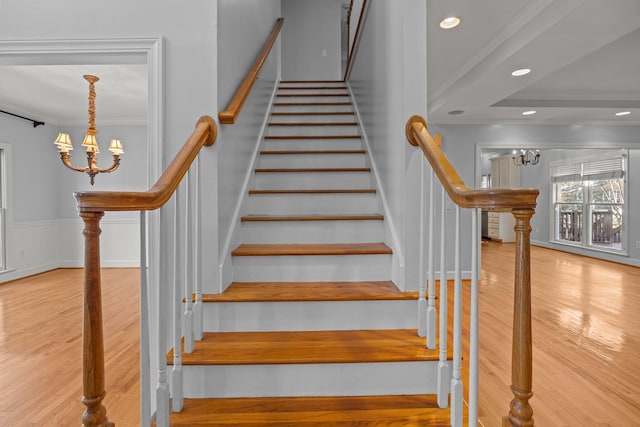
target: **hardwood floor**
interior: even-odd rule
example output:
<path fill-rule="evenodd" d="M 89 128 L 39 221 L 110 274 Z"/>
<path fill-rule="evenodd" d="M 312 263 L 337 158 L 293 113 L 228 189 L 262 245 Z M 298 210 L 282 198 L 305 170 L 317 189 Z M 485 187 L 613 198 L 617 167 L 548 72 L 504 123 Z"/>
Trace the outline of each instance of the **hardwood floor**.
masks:
<path fill-rule="evenodd" d="M 622 427 L 639 425 L 640 419 L 640 269 L 541 248 L 532 247 L 532 264 L 534 348 L 534 396 L 531 401 L 536 425 L 548 427 Z M 0 426 L 79 426 L 84 407 L 81 403 L 81 338 L 82 270 L 63 269 L 0 285 Z M 483 273 L 480 285 L 480 419 L 486 427 L 496 427 L 507 410 L 510 399 L 511 319 L 513 271 L 513 244 L 483 244 Z M 104 269 L 103 273 L 106 380 L 108 417 L 120 426 L 135 426 L 139 425 L 138 339 L 138 316 L 139 304 L 138 271 L 134 269 Z"/>

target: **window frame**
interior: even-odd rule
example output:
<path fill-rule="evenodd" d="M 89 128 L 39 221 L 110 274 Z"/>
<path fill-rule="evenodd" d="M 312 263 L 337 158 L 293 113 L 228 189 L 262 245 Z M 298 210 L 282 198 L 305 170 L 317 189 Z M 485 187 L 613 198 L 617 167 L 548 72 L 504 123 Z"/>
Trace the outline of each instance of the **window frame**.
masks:
<path fill-rule="evenodd" d="M 618 150 L 612 151 L 608 150 L 602 155 L 583 157 L 570 160 L 551 161 L 549 173 L 551 202 L 550 217 L 551 226 L 550 231 L 550 242 L 557 244 L 619 255 L 628 255 L 628 237 L 627 233 L 628 209 L 628 150 Z M 593 207 L 598 205 L 609 206 L 613 205 L 622 206 L 622 222 L 620 242 L 620 249 L 600 245 L 592 243 L 593 235 Z M 563 205 L 582 205 L 581 222 L 581 241 L 564 240 L 559 238 L 559 212 L 558 208 Z M 621 178 L 623 183 L 623 203 L 598 203 L 592 201 L 592 187 L 591 182 L 613 179 Z M 603 177 L 596 177 L 584 174 L 584 165 L 603 160 L 604 159 L 621 161 L 621 176 Z M 582 200 L 578 202 L 557 202 L 558 196 L 557 184 L 563 182 L 582 182 Z M 575 165 L 580 165 L 580 173 L 579 178 L 575 171 Z M 566 174 L 554 175 L 554 167 L 556 172 L 563 170 Z"/>

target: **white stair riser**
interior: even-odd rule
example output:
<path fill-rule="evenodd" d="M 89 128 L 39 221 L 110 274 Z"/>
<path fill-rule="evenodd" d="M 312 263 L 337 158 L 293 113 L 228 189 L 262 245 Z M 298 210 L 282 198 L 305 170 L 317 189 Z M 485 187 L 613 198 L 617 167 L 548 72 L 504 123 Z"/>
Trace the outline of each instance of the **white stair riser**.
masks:
<path fill-rule="evenodd" d="M 261 190 L 266 189 L 270 190 L 291 189 L 368 189 L 372 188 L 372 178 L 370 172 L 262 172 L 256 172 L 255 185 L 255 189 Z"/>
<path fill-rule="evenodd" d="M 391 255 L 381 255 L 327 255 L 305 256 L 249 256 L 233 257 L 233 281 L 247 282 L 264 281 L 363 281 L 380 281 L 391 280 Z"/>
<path fill-rule="evenodd" d="M 292 114 L 288 115 L 272 115 L 270 119 L 271 123 L 290 123 L 294 122 L 317 123 L 353 122 L 357 120 L 354 114 L 347 114 L 315 115 L 311 114 L 301 115 L 295 115 Z M 307 111 L 299 111 L 302 112 L 309 112 Z"/>
<path fill-rule="evenodd" d="M 353 107 L 350 105 L 273 105 L 273 112 L 298 112 L 302 111 L 307 112 L 353 112 Z M 286 99 L 278 99 L 277 103 L 300 104 L 304 102 L 302 100 L 292 99 L 284 100 Z M 327 104 L 331 102 L 326 100 L 322 103 Z M 335 102 L 345 102 L 339 100 Z"/>
<path fill-rule="evenodd" d="M 265 150 L 347 150 L 358 150 L 362 149 L 362 141 L 359 139 L 297 139 L 275 140 L 266 139 L 263 148 Z"/>
<path fill-rule="evenodd" d="M 295 89 L 278 89 L 278 95 L 295 94 L 313 94 L 317 95 L 334 94 L 338 94 L 348 96 L 347 90 L 338 86 L 331 89 L 313 89 L 313 87 L 329 87 L 325 85 L 319 85 L 315 86 L 300 87 Z"/>
<path fill-rule="evenodd" d="M 386 363 L 359 363 L 263 365 L 201 366 L 183 365 L 185 392 L 185 398 L 308 396 L 346 396 L 432 394 L 436 392 L 437 376 L 437 362 L 390 362 Z"/>
<path fill-rule="evenodd" d="M 241 238 L 244 243 L 370 243 L 384 241 L 384 231 L 383 220 L 364 220 L 356 221 L 336 220 L 334 221 L 268 221 L 262 222 L 246 221 L 241 224 Z"/>
<path fill-rule="evenodd" d="M 354 194 L 262 194 L 249 195 L 249 214 L 260 215 L 301 215 L 324 214 L 361 214 L 378 213 L 377 195 L 374 193 Z"/>
<path fill-rule="evenodd" d="M 336 135 L 340 136 L 345 135 L 356 135 L 360 134 L 359 126 L 348 124 L 350 125 L 325 125 L 303 126 L 268 126 L 267 135 L 272 136 L 286 136 L 293 135 L 297 136 L 301 135 L 306 136 L 315 136 Z"/>
<path fill-rule="evenodd" d="M 287 103 L 293 102 L 298 103 L 323 103 L 346 102 L 350 102 L 350 98 L 346 93 L 342 96 L 321 96 L 317 95 L 288 97 L 290 96 L 279 96 L 283 94 L 281 92 L 275 99 L 276 103 L 286 102 Z"/>
<path fill-rule="evenodd" d="M 297 87 L 301 88 L 316 87 L 344 87 L 346 82 L 340 81 L 284 81 L 279 83 L 279 87 Z"/>
<path fill-rule="evenodd" d="M 417 301 L 409 300 L 400 300 L 396 301 L 353 301 L 287 302 L 252 302 L 230 303 L 204 303 L 204 327 L 206 332 L 247 332 L 325 330 L 361 330 L 384 329 L 406 329 L 415 328 L 417 315 Z"/>
<path fill-rule="evenodd" d="M 367 167 L 365 154 L 289 154 L 283 155 L 277 154 L 271 154 L 267 155 L 261 155 L 258 162 L 259 168 L 360 168 Z"/>

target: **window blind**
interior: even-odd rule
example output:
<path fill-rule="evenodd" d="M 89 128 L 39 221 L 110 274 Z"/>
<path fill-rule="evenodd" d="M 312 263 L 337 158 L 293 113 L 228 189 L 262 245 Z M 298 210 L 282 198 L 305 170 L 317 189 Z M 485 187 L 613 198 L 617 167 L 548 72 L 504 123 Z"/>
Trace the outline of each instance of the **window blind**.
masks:
<path fill-rule="evenodd" d="M 582 174 L 584 180 L 602 180 L 622 178 L 624 175 L 624 165 L 623 156 L 619 157 L 593 161 L 583 163 L 583 169 Z"/>

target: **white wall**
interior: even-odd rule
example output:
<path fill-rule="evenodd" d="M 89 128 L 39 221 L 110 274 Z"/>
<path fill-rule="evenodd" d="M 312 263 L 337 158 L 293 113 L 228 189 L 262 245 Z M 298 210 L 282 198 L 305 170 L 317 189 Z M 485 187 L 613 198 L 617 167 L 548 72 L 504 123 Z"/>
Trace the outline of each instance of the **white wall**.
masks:
<path fill-rule="evenodd" d="M 554 126 L 510 125 L 433 125 L 430 131 L 442 133 L 445 152 L 467 185 L 473 187 L 475 178 L 477 147 L 487 149 L 541 148 L 544 152 L 540 162 L 537 166 L 521 169 L 521 186 L 540 189 L 536 212 L 532 219 L 532 243 L 560 250 L 566 250 L 586 255 L 640 266 L 640 250 L 635 248 L 635 241 L 640 240 L 640 224 L 636 219 L 640 211 L 640 197 L 636 196 L 640 187 L 640 128 L 631 126 Z M 628 257 L 583 249 L 575 249 L 549 242 L 551 198 L 548 178 L 551 155 L 545 155 L 546 149 L 561 148 L 569 149 L 602 148 L 609 147 L 630 149 L 629 170 L 627 174 L 628 190 L 627 198 L 628 208 Z"/>
<path fill-rule="evenodd" d="M 342 78 L 341 71 L 341 16 L 342 0 L 282 0 L 282 14 L 285 20 L 282 32 L 282 80 L 338 80 Z M 326 57 L 322 54 L 326 50 Z"/>
<path fill-rule="evenodd" d="M 395 2 L 375 0 L 368 2 L 360 41 L 353 60 L 352 70 L 349 81 L 362 121 L 363 131 L 371 147 L 371 151 L 382 186 L 380 190 L 386 200 L 387 223 L 392 225 L 391 233 L 396 235 L 388 238 L 396 255 L 404 258 L 401 262 L 399 277 L 394 278 L 395 282 L 406 282 L 406 289 L 418 289 L 418 215 L 420 154 L 405 141 L 405 123 L 412 114 L 426 115 L 426 4 L 418 0 Z"/>
<path fill-rule="evenodd" d="M 236 239 L 235 232 L 242 202 L 246 196 L 247 190 L 246 185 L 252 173 L 252 163 L 255 157 L 276 83 L 279 79 L 280 39 L 274 46 L 235 124 L 220 126 L 216 151 L 218 170 L 217 186 L 219 205 L 216 213 L 219 236 L 215 250 L 218 252 L 217 263 L 209 264 L 205 277 L 215 275 L 217 280 L 205 283 L 208 292 L 216 292 L 228 283 L 231 274 L 229 252 L 239 243 Z M 219 35 L 220 42 L 219 49 L 220 66 L 219 79 L 221 99 L 225 98 L 225 102 L 221 105 L 221 109 L 225 108 L 228 101 L 251 68 L 280 15 L 280 0 L 254 0 L 241 2 L 233 1 L 221 1 L 219 11 L 221 25 Z M 238 57 L 238 49 L 243 53 Z"/>

